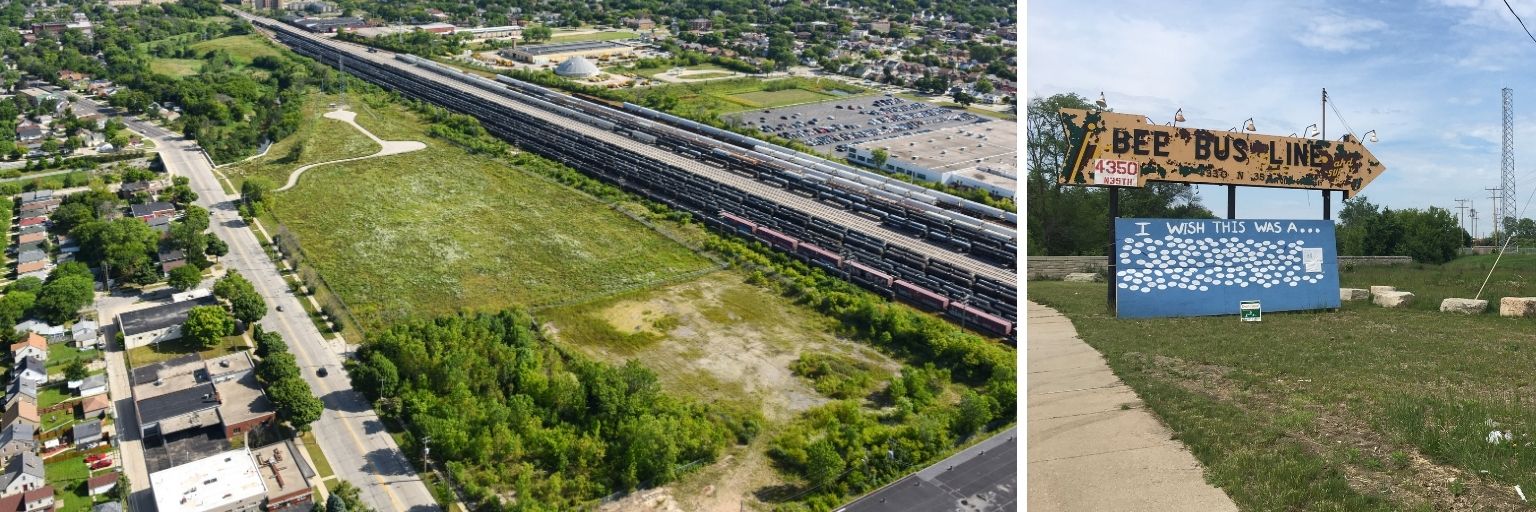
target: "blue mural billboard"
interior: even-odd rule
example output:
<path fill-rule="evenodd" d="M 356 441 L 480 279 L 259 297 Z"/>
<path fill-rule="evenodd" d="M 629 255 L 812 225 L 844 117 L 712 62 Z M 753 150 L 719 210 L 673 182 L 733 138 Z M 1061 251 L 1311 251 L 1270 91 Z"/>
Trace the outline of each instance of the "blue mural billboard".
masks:
<path fill-rule="evenodd" d="M 1213 220 L 1116 218 L 1116 314 L 1123 318 L 1225 315 L 1237 316 L 1242 301 L 1260 300 L 1264 312 L 1339 308 L 1340 302 L 1334 223 L 1326 220 Z"/>

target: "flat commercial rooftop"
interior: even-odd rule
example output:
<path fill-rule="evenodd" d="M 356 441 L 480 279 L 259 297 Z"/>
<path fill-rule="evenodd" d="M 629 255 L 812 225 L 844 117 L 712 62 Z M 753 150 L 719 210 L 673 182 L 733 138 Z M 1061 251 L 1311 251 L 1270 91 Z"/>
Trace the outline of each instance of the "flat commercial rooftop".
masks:
<path fill-rule="evenodd" d="M 188 311 L 193 307 L 211 305 L 217 302 L 212 296 L 191 300 L 167 304 L 120 314 L 118 318 L 121 330 L 125 336 L 129 336 L 164 328 L 184 322 Z"/>
<path fill-rule="evenodd" d="M 225 452 L 150 474 L 151 484 L 158 509 L 164 511 L 200 512 L 219 509 L 237 503 L 266 495 L 266 491 L 263 480 L 249 448 Z"/>
<path fill-rule="evenodd" d="M 168 393 L 188 388 L 207 379 L 197 374 L 205 370 L 205 365 L 198 355 L 194 353 L 158 363 L 138 367 L 131 369 L 132 393 L 135 399 L 141 401 Z"/>
<path fill-rule="evenodd" d="M 218 409 L 222 422 L 227 425 L 243 423 L 250 420 L 275 414 L 275 406 L 262 391 L 255 373 L 247 373 L 239 379 L 221 382 L 214 385 L 222 402 Z"/>
<path fill-rule="evenodd" d="M 906 134 L 901 136 L 864 142 L 858 146 L 868 149 L 886 148 L 891 160 L 914 163 L 925 168 L 941 172 L 980 167 L 989 167 L 1010 172 L 1016 168 L 1017 148 L 1017 123 L 1003 121 L 990 121 L 979 123 L 946 127 L 930 131 Z"/>
<path fill-rule="evenodd" d="M 559 43 L 525 46 L 516 49 L 529 55 L 544 55 L 609 48 L 625 48 L 629 46 L 609 41 L 582 41 L 578 42 Z"/>

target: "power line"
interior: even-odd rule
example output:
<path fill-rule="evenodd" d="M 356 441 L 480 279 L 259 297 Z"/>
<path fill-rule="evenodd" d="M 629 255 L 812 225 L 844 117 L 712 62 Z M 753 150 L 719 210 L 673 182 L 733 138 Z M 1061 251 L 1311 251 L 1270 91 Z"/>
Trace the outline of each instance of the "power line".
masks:
<path fill-rule="evenodd" d="M 1504 0 L 1504 3 L 1511 13 L 1516 19 L 1524 30 L 1534 43 L 1536 43 L 1536 35 L 1532 35 L 1531 31 L 1527 28 L 1525 24 L 1518 14 L 1514 11 L 1508 0 Z"/>

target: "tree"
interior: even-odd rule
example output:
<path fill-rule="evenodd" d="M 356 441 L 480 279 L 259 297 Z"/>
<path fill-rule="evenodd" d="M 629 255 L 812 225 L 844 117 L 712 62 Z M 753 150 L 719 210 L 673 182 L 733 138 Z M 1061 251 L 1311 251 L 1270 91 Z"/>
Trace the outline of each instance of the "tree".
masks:
<path fill-rule="evenodd" d="M 35 293 L 41 290 L 44 283 L 43 280 L 34 276 L 27 276 L 16 280 L 6 286 L 4 290 L 7 293 L 19 292 L 17 291 Z"/>
<path fill-rule="evenodd" d="M 327 512 L 372 512 L 372 509 L 363 504 L 360 497 L 360 490 L 348 481 L 338 480 L 335 488 L 332 492 L 326 506 Z"/>
<path fill-rule="evenodd" d="M 198 306 L 189 309 L 183 329 L 183 335 L 195 341 L 200 347 L 209 348 L 217 346 L 222 338 L 232 333 L 235 326 L 234 320 L 227 311 L 218 306 Z"/>
<path fill-rule="evenodd" d="M 956 434 L 963 437 L 968 436 L 992 421 L 997 413 L 998 404 L 989 396 L 981 395 L 967 388 L 962 394 L 961 400 L 955 412 L 955 420 L 953 426 Z"/>
<path fill-rule="evenodd" d="M 99 220 L 81 224 L 70 232 L 78 239 L 81 248 L 80 257 L 85 262 L 104 265 L 110 269 L 110 276 L 118 278 L 130 278 L 146 273 L 150 274 L 152 256 L 158 248 L 159 233 L 140 220 L 133 218 L 122 218 L 108 222 Z"/>
<path fill-rule="evenodd" d="M 975 89 L 978 93 L 987 94 L 995 91 L 995 86 L 989 79 L 982 78 L 977 81 L 975 85 Z"/>
<path fill-rule="evenodd" d="M 846 464 L 844 460 L 828 440 L 822 439 L 811 444 L 807 450 L 806 475 L 811 487 L 822 487 L 832 483 L 843 473 Z"/>
<path fill-rule="evenodd" d="M 215 296 L 228 301 L 236 318 L 246 323 L 252 323 L 261 319 L 266 314 L 266 305 L 264 300 L 255 289 L 253 285 L 236 271 L 232 271 L 216 282 L 213 288 L 213 292 Z"/>
<path fill-rule="evenodd" d="M 77 226 L 97 219 L 95 209 L 85 204 L 75 203 L 63 204 L 51 214 L 50 219 L 51 223 L 50 230 L 56 233 L 67 233 Z"/>
<path fill-rule="evenodd" d="M 290 376 L 268 386 L 267 391 L 268 396 L 273 402 L 279 416 L 285 419 L 295 428 L 301 431 L 307 431 L 312 423 L 319 419 L 324 409 L 324 403 L 314 396 L 308 384 L 301 378 L 297 376 Z"/>
<path fill-rule="evenodd" d="M 1457 221 L 1448 210 L 1432 207 L 1424 210 L 1414 209 L 1394 210 L 1370 203 L 1366 196 L 1358 196 L 1345 201 L 1339 216 L 1340 223 L 1336 230 L 1338 254 L 1379 256 L 1384 255 L 1406 255 L 1421 263 L 1443 263 L 1455 258 L 1457 252 L 1471 237 L 1457 225 Z"/>
<path fill-rule="evenodd" d="M 888 151 L 882 148 L 875 148 L 871 150 L 871 160 L 874 164 L 876 168 L 883 168 L 887 162 L 889 157 Z"/>
<path fill-rule="evenodd" d="M 26 317 L 27 312 L 32 309 L 36 301 L 36 295 L 31 291 L 10 291 L 0 298 L 0 333 L 8 333 L 12 327 Z"/>
<path fill-rule="evenodd" d="M 221 257 L 228 254 L 229 248 L 227 244 L 222 240 L 216 237 L 210 236 L 205 251 L 208 256 Z"/>
<path fill-rule="evenodd" d="M 168 284 L 178 291 L 186 291 L 196 287 L 201 282 L 203 277 L 201 271 L 198 267 L 191 265 L 186 265 L 176 268 L 170 271 L 168 277 Z"/>
<path fill-rule="evenodd" d="M 34 314 L 51 323 L 60 324 L 75 318 L 79 310 L 89 304 L 94 298 L 94 285 L 91 279 L 77 275 L 67 275 L 56 280 L 46 283 L 38 294 L 34 307 Z"/>
<path fill-rule="evenodd" d="M 249 177 L 241 185 L 242 207 L 242 214 L 250 216 L 258 216 L 267 208 L 273 186 L 271 181 L 260 177 Z"/>
<path fill-rule="evenodd" d="M 76 358 L 67 365 L 64 371 L 66 379 L 73 381 L 85 379 L 90 374 L 82 358 Z"/>
<path fill-rule="evenodd" d="M 975 97 L 970 94 L 963 91 L 955 91 L 952 97 L 956 103 L 962 106 L 969 106 L 974 103 Z"/>
<path fill-rule="evenodd" d="M 523 38 L 525 42 L 534 43 L 551 40 L 552 34 L 552 29 L 545 25 L 535 25 L 527 27 L 523 31 Z"/>

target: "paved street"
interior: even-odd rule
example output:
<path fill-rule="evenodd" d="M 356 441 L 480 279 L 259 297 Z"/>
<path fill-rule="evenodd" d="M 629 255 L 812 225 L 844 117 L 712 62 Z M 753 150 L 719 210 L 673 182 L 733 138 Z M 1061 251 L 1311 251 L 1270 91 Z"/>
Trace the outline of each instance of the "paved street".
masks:
<path fill-rule="evenodd" d="M 228 269 L 238 271 L 252 282 L 257 291 L 266 299 L 269 309 L 261 324 L 266 329 L 278 332 L 287 342 L 312 389 L 326 404 L 326 412 L 313 426 L 316 440 L 339 477 L 359 486 L 364 503 L 377 510 L 402 511 L 438 510 L 428 490 L 402 455 L 365 398 L 353 390 L 338 355 L 330 349 L 250 230 L 235 210 L 234 197 L 224 193 L 212 171 L 212 165 L 192 140 L 182 140 L 180 135 L 144 122 L 128 120 L 130 128 L 151 138 L 157 144 L 170 174 L 188 177 L 192 188 L 199 196 L 198 204 L 210 210 L 212 233 L 229 244 L 230 253 L 221 260 Z M 112 380 L 113 389 L 127 389 L 126 375 L 119 375 L 123 382 Z M 321 378 L 314 372 L 321 367 L 328 368 L 329 376 Z M 137 462 L 143 468 L 141 455 Z"/>
<path fill-rule="evenodd" d="M 838 512 L 896 512 L 912 510 L 970 512 L 1009 511 L 1016 509 L 1017 477 L 1017 451 L 1016 428 L 1010 428 L 902 479 L 838 509 Z"/>

